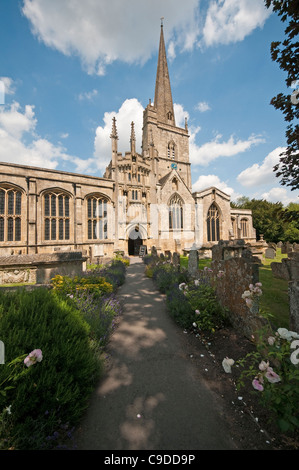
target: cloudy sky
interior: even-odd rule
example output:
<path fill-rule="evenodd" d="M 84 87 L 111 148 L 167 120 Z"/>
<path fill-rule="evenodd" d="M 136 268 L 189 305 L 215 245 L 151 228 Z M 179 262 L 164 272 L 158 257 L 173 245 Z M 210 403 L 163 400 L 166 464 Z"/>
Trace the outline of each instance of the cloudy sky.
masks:
<path fill-rule="evenodd" d="M 193 191 L 215 186 L 231 195 L 232 201 L 242 195 L 287 204 L 292 201 L 298 202 L 298 194 L 280 185 L 272 170 L 285 144 L 285 124 L 282 113 L 269 104 L 272 97 L 281 92 L 292 93 L 285 86 L 285 75 L 270 57 L 270 43 L 284 38 L 284 26 L 276 15 L 265 8 L 262 0 L 112 0 L 0 0 L 0 39 L 1 43 L 0 80 L 0 161 L 101 176 L 111 158 L 111 145 L 110 138 L 112 118 L 116 116 L 119 139 L 119 152 L 128 151 L 130 146 L 130 123 L 134 121 L 138 148 L 140 152 L 143 110 L 154 95 L 161 17 L 164 17 L 164 31 L 177 125 L 183 126 L 187 116 L 190 138 Z"/>

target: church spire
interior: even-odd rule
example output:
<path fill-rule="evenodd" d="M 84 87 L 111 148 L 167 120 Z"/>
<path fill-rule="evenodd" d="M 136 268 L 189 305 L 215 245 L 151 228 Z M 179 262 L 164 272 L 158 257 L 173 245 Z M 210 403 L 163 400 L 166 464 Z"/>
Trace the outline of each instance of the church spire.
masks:
<path fill-rule="evenodd" d="M 158 62 L 156 80 L 155 94 L 154 105 L 157 111 L 157 117 L 159 122 L 175 125 L 174 113 L 171 89 L 168 68 L 165 45 L 163 29 L 163 18 L 161 18 L 161 28 L 159 50 Z"/>

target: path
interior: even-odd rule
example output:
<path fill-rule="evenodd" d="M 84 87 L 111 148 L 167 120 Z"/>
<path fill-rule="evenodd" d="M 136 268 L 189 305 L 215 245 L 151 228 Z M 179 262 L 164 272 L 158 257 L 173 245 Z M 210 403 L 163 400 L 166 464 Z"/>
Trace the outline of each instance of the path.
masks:
<path fill-rule="evenodd" d="M 79 450 L 205 450 L 236 449 L 236 445 L 230 435 L 225 420 L 225 414 L 212 392 L 204 384 L 197 369 L 191 360 L 182 329 L 178 328 L 166 312 L 164 298 L 156 289 L 152 280 L 144 276 L 144 264 L 140 258 L 131 258 L 131 263 L 127 270 L 126 282 L 117 293 L 125 300 L 124 312 L 119 325 L 112 337 L 108 349 L 111 359 L 110 367 L 95 392 L 77 437 Z"/>

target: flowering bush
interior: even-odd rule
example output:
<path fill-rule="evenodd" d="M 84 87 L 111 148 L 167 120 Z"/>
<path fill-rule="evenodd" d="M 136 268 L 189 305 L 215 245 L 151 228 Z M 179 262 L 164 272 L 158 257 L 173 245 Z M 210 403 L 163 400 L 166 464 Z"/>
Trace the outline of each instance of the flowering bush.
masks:
<path fill-rule="evenodd" d="M 228 323 L 227 311 L 221 306 L 216 297 L 214 287 L 216 280 L 220 279 L 224 275 L 223 270 L 215 277 L 212 269 L 206 267 L 202 270 L 200 270 L 197 279 L 190 279 L 188 272 L 183 269 L 177 271 L 174 266 L 166 261 L 159 261 L 154 264 L 148 264 L 146 270 L 151 272 L 152 277 L 160 291 L 166 294 L 166 301 L 170 314 L 178 324 L 184 328 L 189 328 L 193 327 L 199 330 L 210 331 L 212 332 Z"/>
<path fill-rule="evenodd" d="M 0 384 L 0 410 L 3 410 L 0 414 L 0 449 L 12 448 L 13 442 L 10 435 L 13 426 L 11 417 L 12 411 L 12 404 L 7 404 L 7 397 L 10 391 L 14 389 L 17 385 L 18 380 L 25 376 L 29 371 L 21 367 L 22 362 L 28 368 L 37 362 L 41 362 L 43 357 L 41 349 L 35 349 L 28 355 L 22 355 L 12 360 L 6 367 L 6 374 Z"/>
<path fill-rule="evenodd" d="M 242 295 L 242 299 L 244 299 L 246 303 L 246 304 L 253 313 L 257 313 L 259 308 L 259 299 L 262 294 L 262 283 L 258 282 L 255 285 L 251 284 L 249 286 L 249 290 L 246 290 Z"/>
<path fill-rule="evenodd" d="M 47 437 L 59 429 L 62 423 L 74 423 L 81 418 L 87 402 L 101 371 L 101 364 L 91 345 L 89 335 L 90 327 L 76 308 L 68 302 L 47 289 L 39 288 L 31 292 L 20 290 L 8 293 L 0 292 L 0 324 L 1 338 L 5 345 L 6 363 L 0 366 L 0 410 L 4 410 L 0 422 L 0 445 L 4 448 L 13 447 L 19 450 L 31 450 L 44 449 L 57 444 L 57 442 L 47 441 Z M 35 349 L 29 354 L 23 354 L 37 339 L 41 349 Z"/>
<path fill-rule="evenodd" d="M 66 295 L 74 295 L 79 292 L 86 293 L 91 293 L 94 297 L 99 297 L 105 294 L 113 292 L 113 286 L 103 277 L 97 276 L 83 277 L 76 276 L 72 278 L 68 276 L 57 275 L 51 279 L 52 286 L 54 291 Z"/>
<path fill-rule="evenodd" d="M 79 293 L 75 296 L 70 296 L 70 299 L 83 316 L 90 327 L 89 335 L 95 346 L 99 350 L 103 349 L 106 344 L 114 325 L 115 318 L 122 313 L 122 308 L 120 303 L 115 294 L 108 295 L 96 300 L 94 299 L 92 295 L 82 295 Z"/>
<path fill-rule="evenodd" d="M 262 332 L 261 337 L 257 344 L 257 350 L 237 362 L 244 369 L 238 381 L 238 387 L 244 387 L 246 378 L 251 382 L 253 389 L 261 393 L 260 397 L 262 404 L 270 410 L 276 418 L 279 426 L 283 431 L 293 431 L 299 427 L 299 411 L 298 407 L 299 397 L 299 361 L 298 357 L 299 353 L 299 336 L 296 332 L 290 331 L 284 328 L 279 328 L 274 335 L 266 335 Z"/>

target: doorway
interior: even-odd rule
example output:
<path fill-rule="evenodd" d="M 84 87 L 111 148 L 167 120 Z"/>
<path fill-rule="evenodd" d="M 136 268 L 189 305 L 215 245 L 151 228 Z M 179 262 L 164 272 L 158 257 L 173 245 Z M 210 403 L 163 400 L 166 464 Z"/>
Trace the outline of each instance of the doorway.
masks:
<path fill-rule="evenodd" d="M 142 238 L 141 234 L 138 227 L 134 227 L 130 232 L 128 240 L 128 254 L 131 256 L 138 256 L 140 247 L 141 246 L 143 241 Z"/>

